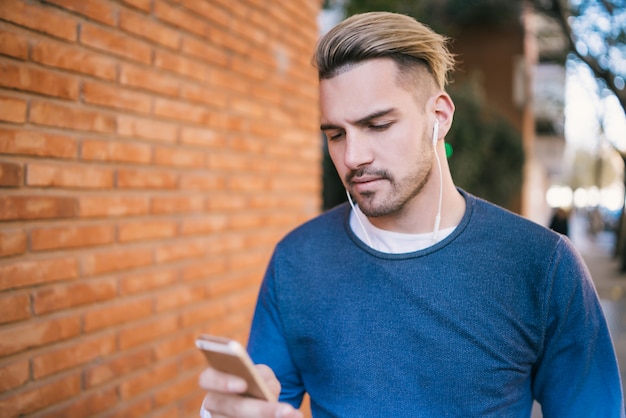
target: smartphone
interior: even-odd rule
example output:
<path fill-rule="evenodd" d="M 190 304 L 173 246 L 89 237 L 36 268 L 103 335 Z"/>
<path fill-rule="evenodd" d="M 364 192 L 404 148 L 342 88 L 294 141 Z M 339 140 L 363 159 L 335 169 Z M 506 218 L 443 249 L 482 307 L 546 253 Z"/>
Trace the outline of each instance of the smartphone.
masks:
<path fill-rule="evenodd" d="M 244 347 L 236 341 L 228 338 L 208 335 L 201 335 L 196 340 L 196 345 L 204 354 L 211 367 L 222 372 L 236 375 L 244 379 L 247 383 L 247 390 L 243 395 L 273 402 L 277 400 L 273 393 L 268 389 L 265 383 L 256 370 L 253 363 Z"/>

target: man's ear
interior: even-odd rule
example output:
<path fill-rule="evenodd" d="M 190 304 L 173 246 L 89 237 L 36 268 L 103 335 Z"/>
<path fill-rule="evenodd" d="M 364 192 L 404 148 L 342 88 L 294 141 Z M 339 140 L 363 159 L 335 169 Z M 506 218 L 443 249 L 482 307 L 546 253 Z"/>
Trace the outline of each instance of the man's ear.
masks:
<path fill-rule="evenodd" d="M 452 123 L 455 107 L 453 102 L 449 95 L 445 92 L 441 91 L 434 97 L 433 104 L 433 108 L 436 118 L 439 123 L 439 137 L 445 137 L 450 129 Z"/>

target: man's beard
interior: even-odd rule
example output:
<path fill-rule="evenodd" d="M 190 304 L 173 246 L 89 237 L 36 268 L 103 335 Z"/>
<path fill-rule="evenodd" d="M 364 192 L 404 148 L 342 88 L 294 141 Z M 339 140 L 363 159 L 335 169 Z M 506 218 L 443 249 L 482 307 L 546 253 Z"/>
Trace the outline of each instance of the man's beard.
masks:
<path fill-rule="evenodd" d="M 419 169 L 400 183 L 396 182 L 395 178 L 386 170 L 379 170 L 363 168 L 351 171 L 347 174 L 345 179 L 350 189 L 353 184 L 352 179 L 366 174 L 375 176 L 388 181 L 391 188 L 388 192 L 388 196 L 382 201 L 377 201 L 377 199 L 381 199 L 380 195 L 384 191 L 368 192 L 357 194 L 352 193 L 362 212 L 368 217 L 379 217 L 388 216 L 399 212 L 416 196 L 420 193 L 430 177 L 432 170 L 432 165 L 426 169 Z"/>

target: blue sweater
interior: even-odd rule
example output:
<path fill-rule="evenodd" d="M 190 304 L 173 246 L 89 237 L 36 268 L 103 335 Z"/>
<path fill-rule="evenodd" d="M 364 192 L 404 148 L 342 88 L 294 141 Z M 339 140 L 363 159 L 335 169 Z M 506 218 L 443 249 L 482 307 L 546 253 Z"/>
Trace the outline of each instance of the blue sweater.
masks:
<path fill-rule="evenodd" d="M 544 417 L 624 417 L 622 391 L 615 354 L 602 311 L 587 269 L 568 239 L 496 206 L 463 192 L 468 209 L 453 234 L 431 248 L 407 254 L 387 254 L 370 249 L 354 235 L 348 224 L 350 206 L 344 204 L 295 229 L 277 245 L 262 284 L 247 349 L 256 363 L 269 364 L 282 384 L 281 399 L 298 407 L 305 391 L 309 393 L 314 418 L 327 417 L 529 417 L 534 398 L 541 403 Z"/>

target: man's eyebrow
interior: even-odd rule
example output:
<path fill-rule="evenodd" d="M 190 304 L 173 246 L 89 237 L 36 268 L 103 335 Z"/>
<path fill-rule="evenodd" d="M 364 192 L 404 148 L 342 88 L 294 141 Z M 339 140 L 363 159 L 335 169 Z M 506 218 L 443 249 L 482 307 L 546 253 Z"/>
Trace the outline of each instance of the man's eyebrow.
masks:
<path fill-rule="evenodd" d="M 366 116 L 355 121 L 351 122 L 351 124 L 360 126 L 364 126 L 369 124 L 373 120 L 387 115 L 394 112 L 397 109 L 393 108 L 390 108 L 376 111 Z M 340 126 L 332 124 L 321 124 L 320 129 L 321 131 L 337 129 L 342 129 Z"/>
<path fill-rule="evenodd" d="M 393 108 L 387 108 L 389 109 L 385 109 L 377 111 L 376 111 L 366 116 L 350 123 L 361 126 L 367 125 L 373 120 L 387 115 L 395 111 L 397 109 Z"/>

